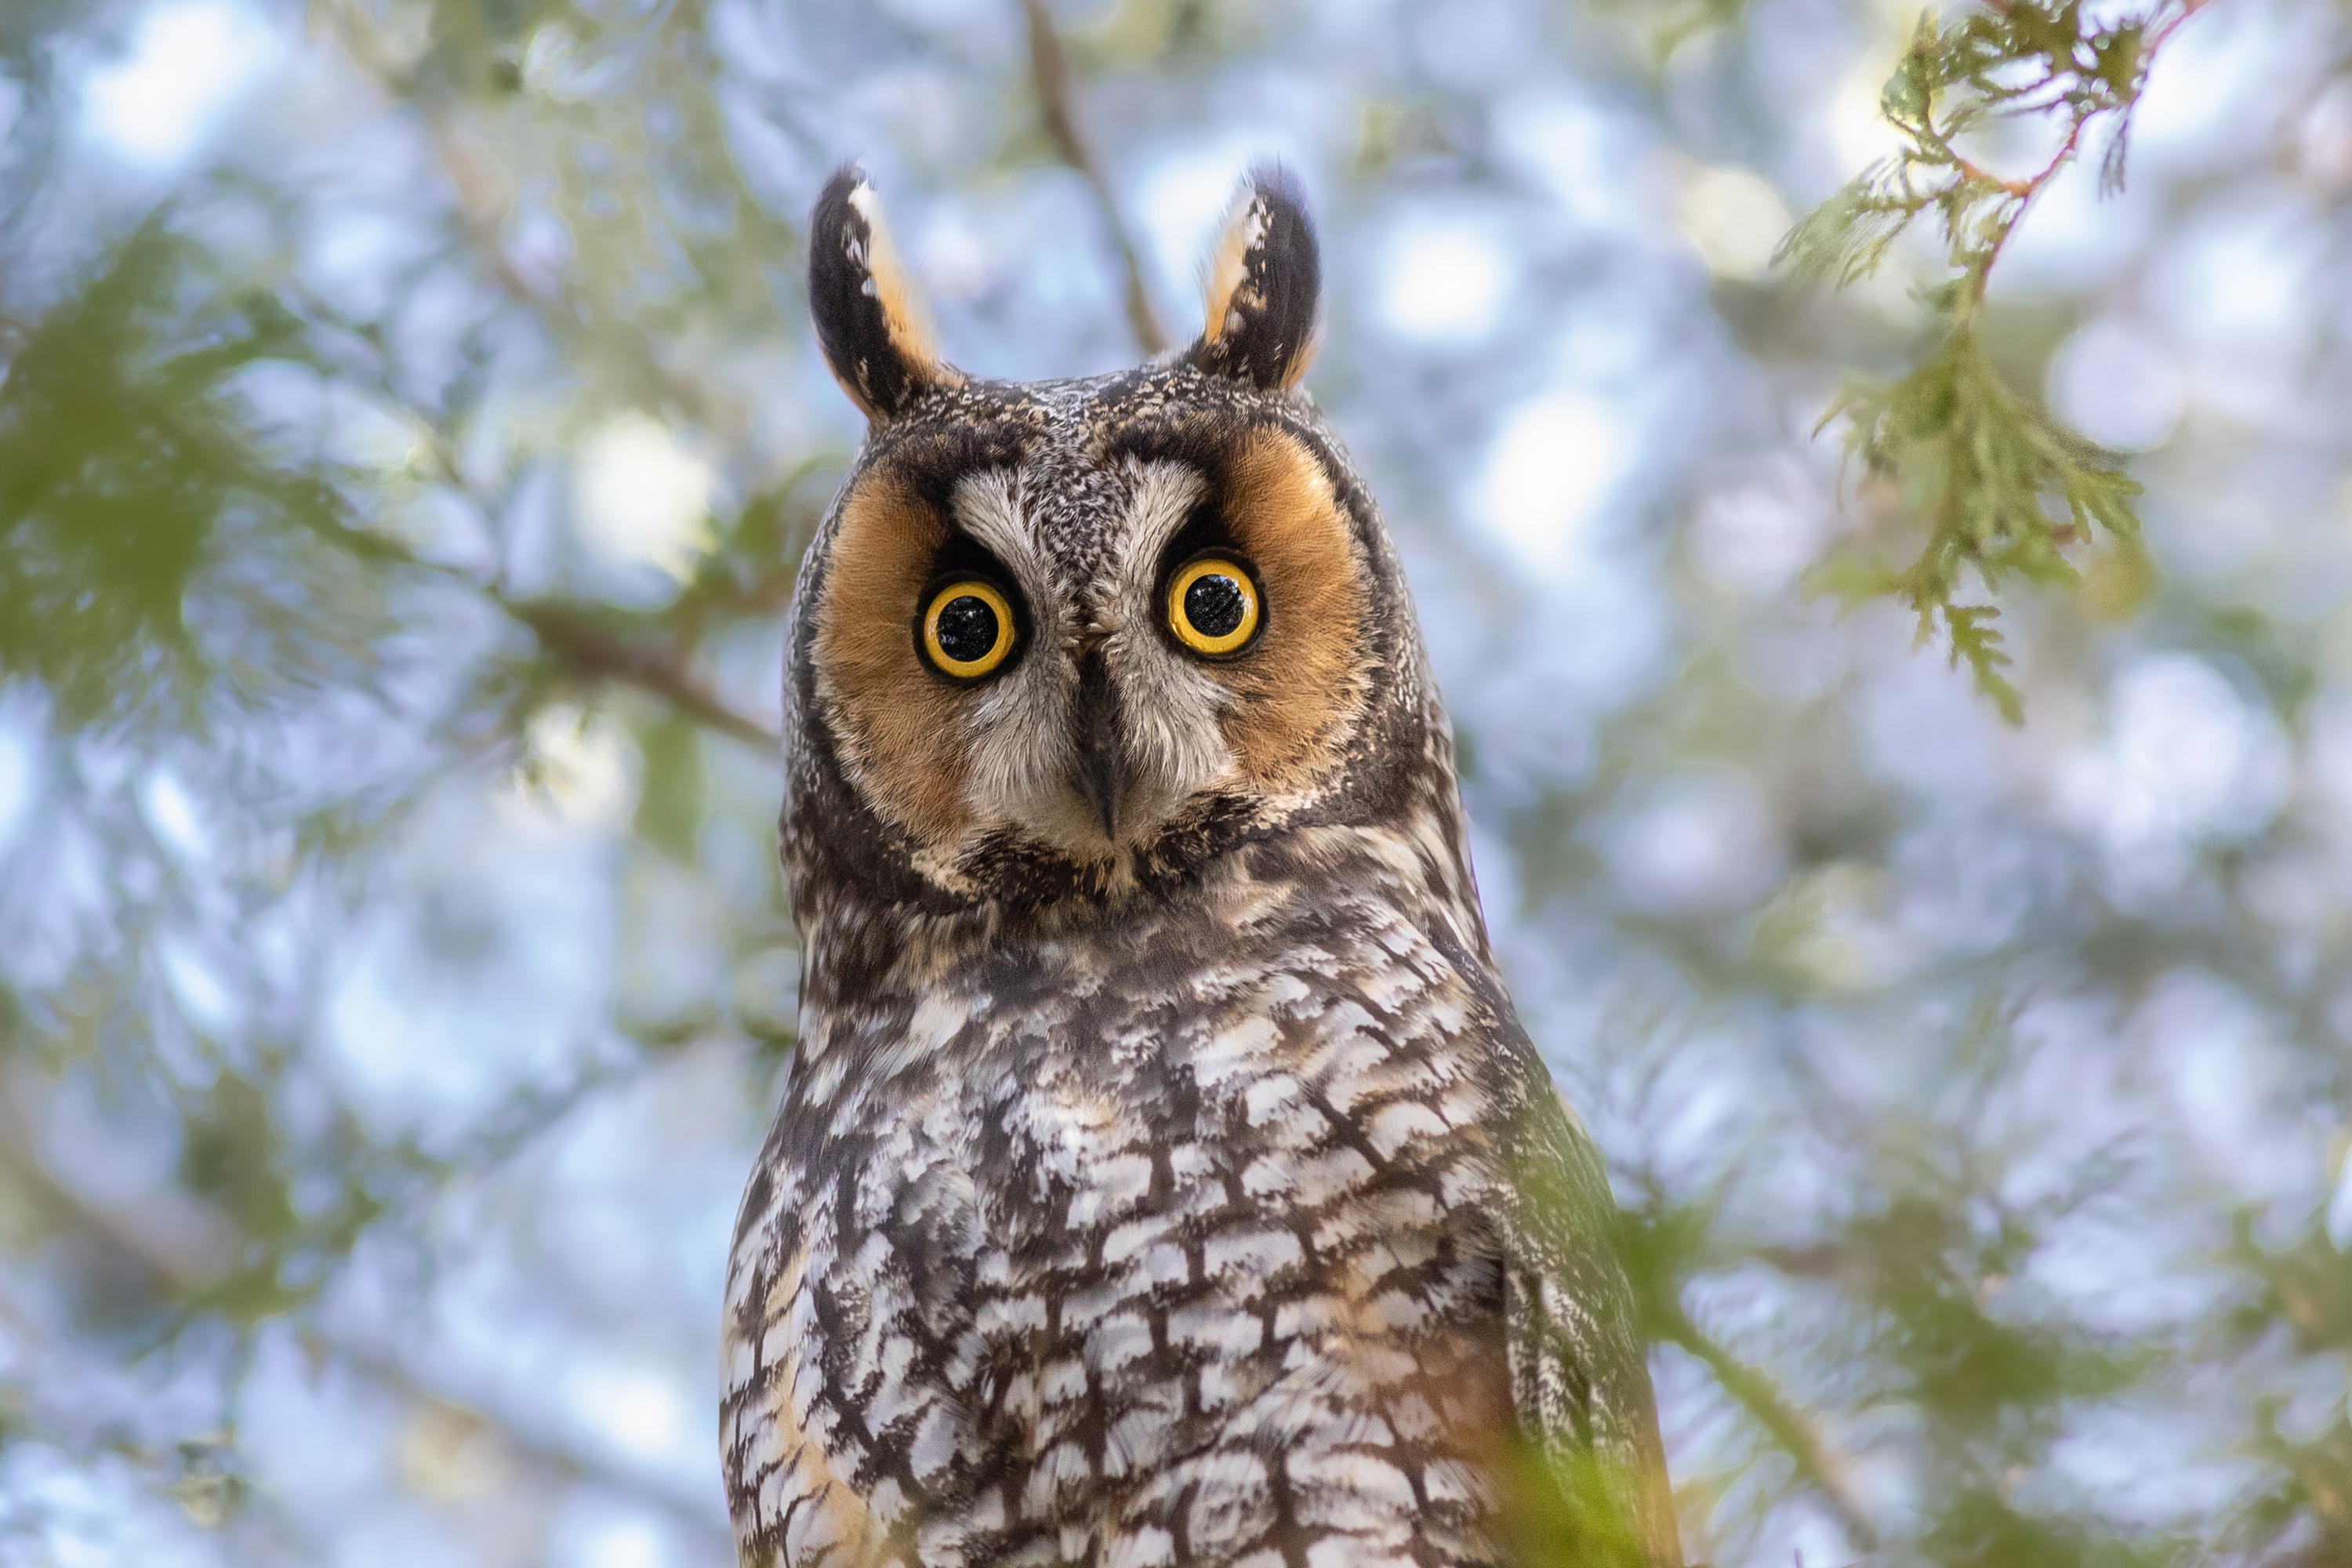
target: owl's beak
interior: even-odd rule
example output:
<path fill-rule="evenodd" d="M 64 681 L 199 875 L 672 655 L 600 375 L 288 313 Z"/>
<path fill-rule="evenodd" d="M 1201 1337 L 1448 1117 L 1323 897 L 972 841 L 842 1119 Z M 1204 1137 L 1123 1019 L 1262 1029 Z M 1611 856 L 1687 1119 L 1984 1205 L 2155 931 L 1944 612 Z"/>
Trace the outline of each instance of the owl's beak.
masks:
<path fill-rule="evenodd" d="M 1075 719 L 1077 742 L 1076 780 L 1079 790 L 1097 813 L 1108 839 L 1118 842 L 1120 806 L 1126 793 L 1128 769 L 1120 735 L 1118 696 L 1098 650 L 1091 650 L 1080 658 Z"/>

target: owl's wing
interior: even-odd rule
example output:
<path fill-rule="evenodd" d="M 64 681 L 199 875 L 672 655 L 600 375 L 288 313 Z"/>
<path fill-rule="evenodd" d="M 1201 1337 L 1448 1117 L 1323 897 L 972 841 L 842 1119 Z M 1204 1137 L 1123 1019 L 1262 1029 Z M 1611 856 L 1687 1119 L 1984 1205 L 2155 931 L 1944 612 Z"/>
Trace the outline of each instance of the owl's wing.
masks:
<path fill-rule="evenodd" d="M 1681 1567 L 1681 1555 L 1653 1393 L 1632 1292 L 1612 1239 L 1617 1208 L 1598 1152 L 1557 1092 L 1530 1045 L 1517 1052 L 1524 1093 L 1503 1145 L 1510 1183 L 1498 1216 L 1503 1240 L 1507 1348 L 1513 1398 L 1521 1428 L 1541 1463 L 1529 1467 L 1550 1495 L 1528 1504 L 1552 1522 L 1592 1536 L 1592 1560 Z"/>

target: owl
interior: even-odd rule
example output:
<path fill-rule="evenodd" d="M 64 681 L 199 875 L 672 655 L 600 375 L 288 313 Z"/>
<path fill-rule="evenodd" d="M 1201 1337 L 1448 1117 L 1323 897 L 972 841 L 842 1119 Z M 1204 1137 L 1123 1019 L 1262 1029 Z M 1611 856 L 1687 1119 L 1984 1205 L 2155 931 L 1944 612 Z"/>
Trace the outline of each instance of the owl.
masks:
<path fill-rule="evenodd" d="M 1248 177 L 1205 265 L 1205 324 L 1192 346 L 1117 374 L 1016 384 L 968 376 L 936 353 L 866 178 L 853 166 L 826 185 L 811 217 L 809 285 L 817 342 L 869 429 L 806 555 L 788 637 L 782 859 L 804 953 L 797 1045 L 734 1232 L 723 1331 L 722 1463 L 740 1562 L 767 1568 L 1013 1564 L 1328 1568 L 1543 1563 L 1679 1564 L 1654 1408 L 1603 1167 L 1524 1034 L 1492 960 L 1466 847 L 1451 741 L 1398 561 L 1371 495 L 1300 383 L 1317 338 L 1318 244 L 1295 180 L 1273 167 Z"/>

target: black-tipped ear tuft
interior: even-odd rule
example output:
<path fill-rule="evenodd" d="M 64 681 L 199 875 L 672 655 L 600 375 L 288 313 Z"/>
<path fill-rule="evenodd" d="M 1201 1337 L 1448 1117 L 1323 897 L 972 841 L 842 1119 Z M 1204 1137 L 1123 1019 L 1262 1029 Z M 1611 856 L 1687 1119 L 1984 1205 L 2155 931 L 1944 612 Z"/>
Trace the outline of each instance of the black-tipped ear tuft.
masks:
<path fill-rule="evenodd" d="M 960 383 L 961 375 L 940 361 L 919 305 L 890 241 L 877 194 L 854 163 L 834 174 L 812 210 L 809 231 L 809 294 L 812 317 L 820 345 L 836 379 L 870 418 L 892 417 L 933 386 Z"/>
<path fill-rule="evenodd" d="M 1185 353 L 1186 361 L 1210 372 L 1234 376 L 1270 390 L 1288 388 L 1304 374 L 1315 353 L 1319 298 L 1319 251 L 1314 226 L 1297 181 L 1287 169 L 1272 163 L 1254 167 L 1239 192 L 1204 268 L 1205 322 L 1201 339 Z"/>

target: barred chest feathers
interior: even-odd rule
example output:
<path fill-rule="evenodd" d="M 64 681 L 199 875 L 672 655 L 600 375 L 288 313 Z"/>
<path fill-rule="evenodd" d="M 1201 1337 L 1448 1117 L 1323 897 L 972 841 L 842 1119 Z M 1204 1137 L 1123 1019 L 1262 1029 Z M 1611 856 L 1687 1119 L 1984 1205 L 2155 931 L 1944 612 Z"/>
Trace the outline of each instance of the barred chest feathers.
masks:
<path fill-rule="evenodd" d="M 1377 510 L 1296 382 L 1312 344 L 1317 260 L 1303 206 L 1285 175 L 1253 175 L 1210 265 L 1208 327 L 1183 355 L 1097 381 L 1020 385 L 972 382 L 929 350 L 863 177 L 845 171 L 812 218 L 812 306 L 829 362 L 873 421 L 865 451 L 808 555 L 791 641 L 785 861 L 804 952 L 802 1024 L 781 1110 L 746 1193 L 730 1267 L 720 1440 L 741 1560 L 755 1564 L 1473 1564 L 1505 1561 L 1528 1454 L 1598 1462 L 1593 1561 L 1678 1563 L 1642 1348 L 1608 1237 L 1606 1178 L 1521 1032 L 1490 962 L 1465 856 L 1447 732 Z"/>

